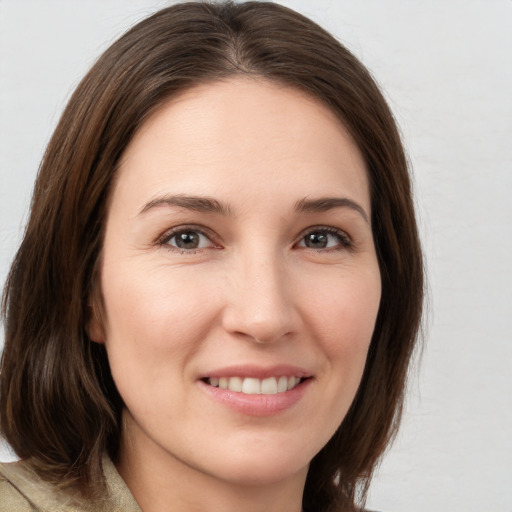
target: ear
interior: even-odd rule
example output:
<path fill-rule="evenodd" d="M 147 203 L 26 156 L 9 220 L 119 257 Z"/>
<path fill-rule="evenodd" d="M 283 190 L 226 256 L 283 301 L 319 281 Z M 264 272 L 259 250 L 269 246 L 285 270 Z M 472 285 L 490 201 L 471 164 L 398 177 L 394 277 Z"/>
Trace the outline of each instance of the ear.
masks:
<path fill-rule="evenodd" d="M 87 333 L 91 341 L 98 343 L 105 343 L 105 334 L 103 324 L 101 320 L 102 315 L 97 311 L 97 307 L 92 304 L 90 304 L 88 308 L 89 312 L 86 328 Z"/>
<path fill-rule="evenodd" d="M 106 338 L 105 331 L 105 323 L 102 295 L 98 285 L 94 286 L 89 300 L 87 320 L 86 321 L 86 331 L 91 341 L 98 343 L 104 343 Z"/>

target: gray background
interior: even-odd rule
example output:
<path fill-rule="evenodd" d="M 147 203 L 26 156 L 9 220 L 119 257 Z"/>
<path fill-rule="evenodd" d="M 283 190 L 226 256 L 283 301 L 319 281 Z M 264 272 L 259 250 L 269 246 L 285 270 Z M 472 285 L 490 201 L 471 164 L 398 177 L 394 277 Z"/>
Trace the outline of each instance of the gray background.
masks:
<path fill-rule="evenodd" d="M 436 0 L 417 2 L 402 0 L 342 0 L 290 1 L 282 2 L 306 14 L 337 35 L 372 71 L 383 88 L 400 125 L 414 171 L 418 210 L 429 272 L 430 310 L 426 316 L 426 348 L 411 380 L 406 414 L 401 434 L 387 456 L 375 480 L 369 500 L 370 507 L 391 512 L 451 512 L 512 511 L 512 198 L 512 0 Z M 0 283 L 3 283 L 27 216 L 32 185 L 42 153 L 70 92 L 100 52 L 129 26 L 168 2 L 151 0 L 0 0 Z M 6 447 L 0 450 L 0 460 L 13 458 Z"/>

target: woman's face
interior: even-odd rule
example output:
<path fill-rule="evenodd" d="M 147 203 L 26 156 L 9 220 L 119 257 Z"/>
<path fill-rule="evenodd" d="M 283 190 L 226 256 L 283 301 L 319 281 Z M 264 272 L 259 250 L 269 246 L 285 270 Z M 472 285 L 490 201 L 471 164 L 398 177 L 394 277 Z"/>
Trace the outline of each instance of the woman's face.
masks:
<path fill-rule="evenodd" d="M 371 231 L 369 186 L 365 166 L 358 148 L 333 113 L 319 102 L 292 88 L 254 79 L 234 79 L 195 87 L 170 100 L 145 122 L 123 155 L 110 201 L 101 267 L 101 288 L 104 301 L 105 325 L 91 325 L 91 338 L 105 343 L 115 383 L 125 403 L 121 461 L 132 452 L 163 467 L 180 468 L 230 482 L 264 484 L 296 477 L 304 478 L 311 458 L 326 444 L 344 418 L 360 382 L 380 300 L 380 275 Z"/>

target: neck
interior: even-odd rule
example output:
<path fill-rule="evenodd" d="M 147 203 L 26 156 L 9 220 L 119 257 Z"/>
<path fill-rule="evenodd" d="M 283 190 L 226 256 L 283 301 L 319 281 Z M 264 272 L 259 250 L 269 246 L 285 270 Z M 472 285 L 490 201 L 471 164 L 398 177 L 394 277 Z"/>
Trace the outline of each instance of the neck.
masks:
<path fill-rule="evenodd" d="M 292 512 L 301 512 L 302 496 L 308 467 L 295 474 L 283 476 L 283 478 L 270 481 L 257 481 L 222 478 L 186 463 L 147 439 L 141 441 L 140 436 L 130 434 L 130 427 L 125 423 L 121 439 L 120 456 L 117 468 L 143 512 L 195 512 L 207 510 L 213 512 Z"/>

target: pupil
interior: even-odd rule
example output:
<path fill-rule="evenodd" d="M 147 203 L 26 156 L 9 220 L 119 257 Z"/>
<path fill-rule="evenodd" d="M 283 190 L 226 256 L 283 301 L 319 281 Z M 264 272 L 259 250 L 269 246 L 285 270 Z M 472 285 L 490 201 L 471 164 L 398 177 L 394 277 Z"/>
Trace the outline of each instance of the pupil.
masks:
<path fill-rule="evenodd" d="M 199 243 L 199 237 L 197 233 L 191 232 L 185 232 L 177 235 L 176 238 L 176 245 L 180 248 L 189 249 L 193 249 L 198 247 Z"/>
<path fill-rule="evenodd" d="M 327 245 L 327 235 L 324 233 L 312 233 L 307 236 L 306 240 L 306 244 L 308 247 L 317 248 L 325 248 Z"/>

